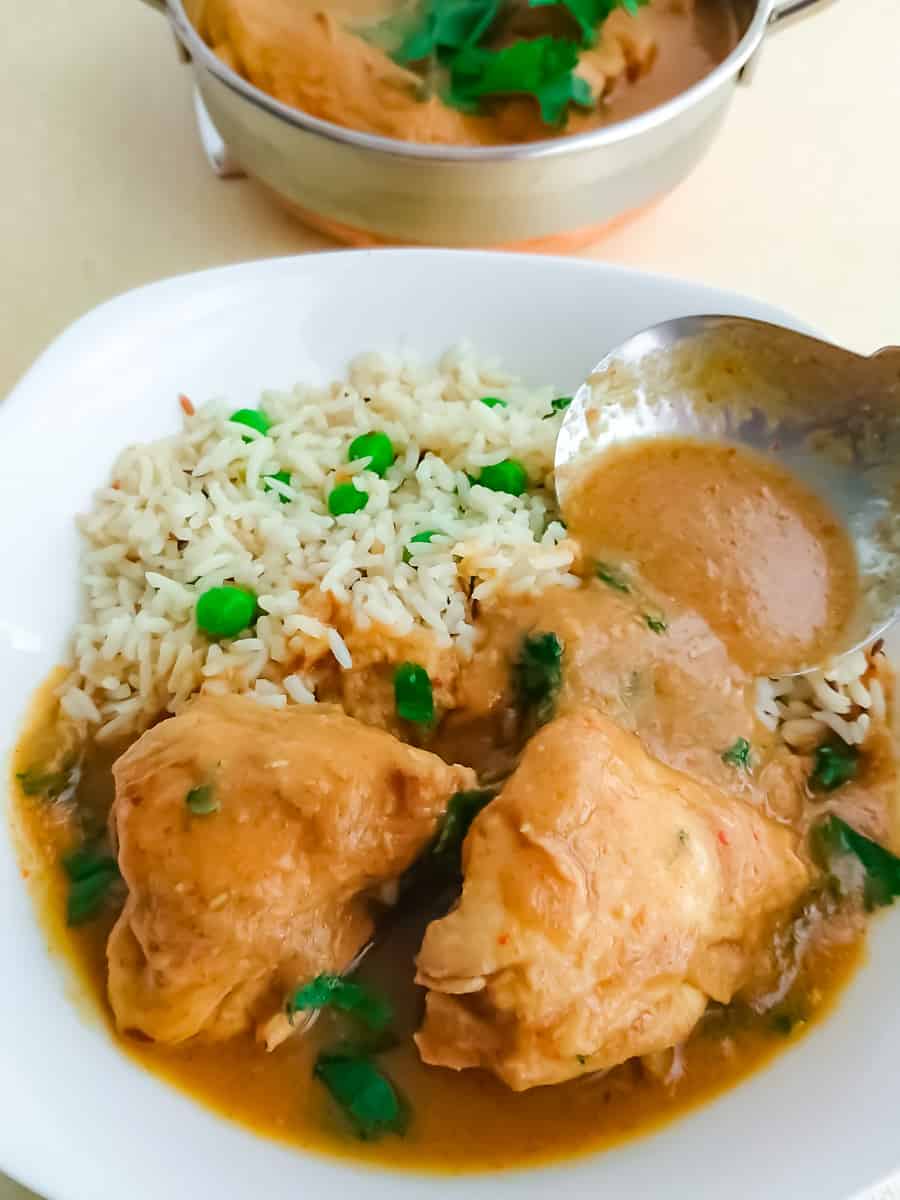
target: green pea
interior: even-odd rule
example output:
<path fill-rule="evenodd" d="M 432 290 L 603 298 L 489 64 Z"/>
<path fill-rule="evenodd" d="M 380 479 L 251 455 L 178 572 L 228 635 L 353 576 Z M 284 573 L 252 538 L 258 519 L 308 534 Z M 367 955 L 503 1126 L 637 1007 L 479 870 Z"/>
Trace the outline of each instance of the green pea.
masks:
<path fill-rule="evenodd" d="M 267 480 L 274 480 L 287 485 L 291 485 L 291 473 L 285 470 L 282 470 L 270 475 L 264 476 L 263 491 L 268 492 L 273 490 Z M 278 497 L 281 503 L 288 503 L 290 498 L 278 492 Z"/>
<path fill-rule="evenodd" d="M 330 514 L 336 517 L 341 515 L 355 513 L 365 508 L 369 498 L 368 494 L 359 490 L 351 483 L 343 483 L 334 488 L 328 496 L 328 506 Z"/>
<path fill-rule="evenodd" d="M 508 406 L 506 401 L 501 398 L 493 396 L 480 397 L 480 402 L 489 408 L 501 407 L 505 408 Z"/>
<path fill-rule="evenodd" d="M 395 460 L 395 453 L 391 441 L 385 433 L 376 431 L 358 436 L 351 443 L 348 454 L 348 461 L 353 461 L 364 458 L 371 458 L 367 469 L 382 477 Z"/>
<path fill-rule="evenodd" d="M 503 492 L 515 496 L 520 496 L 528 487 L 528 478 L 525 469 L 521 463 L 513 459 L 507 459 L 498 463 L 484 468 L 481 472 L 477 481 L 481 486 L 497 492 Z"/>
<path fill-rule="evenodd" d="M 442 532 L 437 530 L 426 530 L 418 533 L 409 539 L 408 545 L 415 543 L 430 543 L 434 536 L 442 536 Z M 408 549 L 404 548 L 402 557 L 405 563 L 410 563 L 412 555 Z"/>
<path fill-rule="evenodd" d="M 247 426 L 257 431 L 263 435 L 267 434 L 272 425 L 266 413 L 261 410 L 253 409 L 240 409 L 231 414 L 229 421 Z M 249 442 L 253 440 L 245 436 L 244 441 Z"/>
<path fill-rule="evenodd" d="M 233 637 L 251 625 L 256 620 L 257 602 L 255 594 L 248 589 L 229 585 L 209 589 L 200 596 L 196 605 L 196 619 L 198 627 L 212 639 Z"/>

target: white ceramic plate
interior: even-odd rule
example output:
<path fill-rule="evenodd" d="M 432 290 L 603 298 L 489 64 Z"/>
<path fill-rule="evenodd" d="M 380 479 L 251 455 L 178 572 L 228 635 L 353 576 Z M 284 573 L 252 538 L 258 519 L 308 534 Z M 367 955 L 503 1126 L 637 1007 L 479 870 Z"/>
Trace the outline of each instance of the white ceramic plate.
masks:
<path fill-rule="evenodd" d="M 77 608 L 75 512 L 85 509 L 121 446 L 177 429 L 179 391 L 199 401 L 226 394 L 236 406 L 255 406 L 261 388 L 329 377 L 360 349 L 408 346 L 430 355 L 467 336 L 532 380 L 572 391 L 607 348 L 645 325 L 691 312 L 731 312 L 795 324 L 765 304 L 684 282 L 581 262 L 457 252 L 373 251 L 267 261 L 177 278 L 130 293 L 90 313 L 57 340 L 0 407 L 0 757 L 9 757 L 30 693 L 61 658 Z M 892 1170 L 900 1160 L 896 1101 L 900 1054 L 896 964 L 900 959 L 900 912 L 877 921 L 869 958 L 835 1014 L 764 1071 L 713 1103 L 655 1134 L 601 1155 L 545 1169 L 458 1178 L 389 1173 L 340 1164 L 270 1143 L 220 1119 L 131 1063 L 73 1001 L 65 971 L 48 955 L 5 830 L 0 835 L 0 975 L 0 1167 L 53 1200 L 275 1200 L 343 1196 L 359 1200 L 511 1200 L 565 1193 L 567 1200 L 634 1197 L 840 1200 Z"/>

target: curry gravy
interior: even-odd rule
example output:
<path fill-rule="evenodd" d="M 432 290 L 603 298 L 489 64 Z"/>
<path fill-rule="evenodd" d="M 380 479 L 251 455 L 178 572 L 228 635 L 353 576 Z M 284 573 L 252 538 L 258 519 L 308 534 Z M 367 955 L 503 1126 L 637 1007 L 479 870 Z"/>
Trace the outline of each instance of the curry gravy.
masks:
<path fill-rule="evenodd" d="M 199 33 L 220 59 L 255 86 L 291 107 L 354 130 L 406 141 L 477 146 L 526 141 L 584 132 L 634 116 L 668 101 L 709 74 L 732 50 L 741 36 L 733 5 L 722 0 L 652 0 L 633 15 L 621 8 L 614 11 L 601 28 L 596 46 L 582 50 L 577 71 L 589 84 L 598 101 L 590 111 L 572 106 L 562 131 L 542 122 L 536 101 L 525 96 L 488 100 L 477 115 L 444 104 L 442 68 L 406 67 L 391 59 L 407 31 L 422 22 L 421 7 L 405 0 L 190 0 L 187 11 Z M 574 37 L 574 26 L 563 14 L 522 4 L 506 6 L 505 26 L 517 35 Z M 501 46 L 514 34 L 499 34 Z"/>
<path fill-rule="evenodd" d="M 531 1165 L 607 1148 L 670 1121 L 725 1090 L 764 1065 L 831 1007 L 860 961 L 863 947 L 863 921 L 839 920 L 822 928 L 790 993 L 775 1011 L 761 1016 L 740 1005 L 708 1014 L 684 1049 L 677 1087 L 632 1061 L 603 1076 L 592 1075 L 564 1084 L 515 1094 L 490 1075 L 479 1071 L 456 1072 L 423 1066 L 410 1037 L 421 1019 L 422 991 L 413 985 L 413 961 L 426 921 L 441 910 L 401 920 L 379 948 L 364 961 L 357 977 L 388 994 L 395 1005 L 397 1044 L 378 1060 L 409 1102 L 412 1118 L 405 1137 L 388 1136 L 377 1142 L 359 1141 L 311 1074 L 317 1051 L 336 1042 L 342 1030 L 327 1012 L 307 1035 L 294 1037 L 268 1055 L 249 1036 L 211 1045 L 192 1043 L 173 1049 L 116 1033 L 106 999 L 106 941 L 115 913 L 73 930 L 65 926 L 65 885 L 58 856 L 72 845 L 75 825 L 101 826 L 112 799 L 111 763 L 120 746 L 88 750 L 74 807 L 69 809 L 15 791 L 14 814 L 25 872 L 34 891 L 51 948 L 73 968 L 89 1001 L 88 1014 L 103 1019 L 121 1048 L 143 1066 L 216 1111 L 264 1135 L 304 1149 L 394 1167 L 449 1172 Z M 14 760 L 15 772 L 42 760 L 59 735 L 51 680 L 38 700 Z"/>
<path fill-rule="evenodd" d="M 825 660 L 855 609 L 858 592 L 857 559 L 848 534 L 826 503 L 781 467 L 742 448 L 699 440 L 659 437 L 608 452 L 575 483 L 565 505 L 569 527 L 588 555 L 617 569 L 632 570 L 684 607 L 702 615 L 744 669 L 756 675 L 779 675 Z"/>

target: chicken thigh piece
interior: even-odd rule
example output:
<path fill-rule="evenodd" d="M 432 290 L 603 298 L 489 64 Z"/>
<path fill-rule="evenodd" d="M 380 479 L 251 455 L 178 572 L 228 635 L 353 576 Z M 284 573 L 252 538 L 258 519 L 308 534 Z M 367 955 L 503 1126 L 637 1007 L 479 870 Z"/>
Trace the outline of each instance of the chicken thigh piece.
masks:
<path fill-rule="evenodd" d="M 474 774 L 333 711 L 307 707 L 275 711 L 242 697 L 199 698 L 182 714 L 149 730 L 115 764 L 116 795 L 110 820 L 129 897 L 108 941 L 108 992 L 118 1027 L 173 1044 L 198 1035 L 210 1040 L 224 1039 L 254 1026 L 270 1046 L 285 1036 L 284 1001 L 287 991 L 320 973 L 343 971 L 371 935 L 372 921 L 364 893 L 404 871 L 430 839 L 453 791 L 472 785 Z"/>
<path fill-rule="evenodd" d="M 808 871 L 796 854 L 797 837 L 748 805 L 655 760 L 637 738 L 594 710 L 585 709 L 557 719 L 536 735 L 500 795 L 476 817 L 463 848 L 464 887 L 458 908 L 428 927 L 417 962 L 417 981 L 429 989 L 424 1024 L 416 1039 L 424 1062 L 454 1068 L 485 1067 L 516 1090 L 554 1083 L 678 1044 L 690 1034 L 710 998 L 726 1003 L 750 978 L 777 921 L 788 915 L 808 883 Z"/>

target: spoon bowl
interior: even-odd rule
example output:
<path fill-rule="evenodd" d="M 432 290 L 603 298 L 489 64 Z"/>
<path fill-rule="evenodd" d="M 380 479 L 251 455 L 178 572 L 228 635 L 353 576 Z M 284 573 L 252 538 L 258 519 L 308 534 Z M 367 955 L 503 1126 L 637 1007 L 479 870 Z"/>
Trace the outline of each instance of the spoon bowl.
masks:
<path fill-rule="evenodd" d="M 881 636 L 900 612 L 900 346 L 866 357 L 780 326 L 742 318 L 710 315 L 676 318 L 638 333 L 605 355 L 572 399 L 559 432 L 555 453 L 556 487 L 563 516 L 572 485 L 604 452 L 639 440 L 660 437 L 683 437 L 741 446 L 778 463 L 825 500 L 847 528 L 857 555 L 860 583 L 858 604 L 834 648 L 834 657 L 851 652 Z M 813 661 L 789 673 L 803 674 L 824 665 Z"/>

